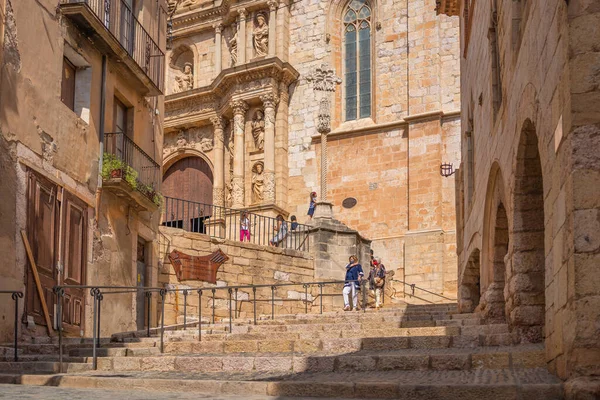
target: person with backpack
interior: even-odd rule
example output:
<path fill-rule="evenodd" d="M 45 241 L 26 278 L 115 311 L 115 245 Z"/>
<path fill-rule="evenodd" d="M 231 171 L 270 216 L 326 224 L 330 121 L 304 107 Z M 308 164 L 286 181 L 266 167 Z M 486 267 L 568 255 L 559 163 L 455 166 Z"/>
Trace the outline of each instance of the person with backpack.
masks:
<path fill-rule="evenodd" d="M 382 301 L 382 296 L 385 285 L 385 281 L 386 273 L 385 266 L 381 262 L 381 258 L 374 258 L 372 263 L 373 263 L 368 279 L 371 289 L 374 293 L 375 301 L 375 307 L 377 310 L 380 308 Z"/>
<path fill-rule="evenodd" d="M 345 283 L 343 291 L 344 305 L 345 303 L 344 311 L 351 311 L 353 308 L 356 312 L 360 310 L 358 303 L 358 292 L 360 289 L 360 281 L 365 277 L 361 266 L 358 262 L 358 258 L 352 254 L 349 259 L 349 263 L 346 267 Z M 352 298 L 352 308 L 349 299 L 350 294 Z"/>

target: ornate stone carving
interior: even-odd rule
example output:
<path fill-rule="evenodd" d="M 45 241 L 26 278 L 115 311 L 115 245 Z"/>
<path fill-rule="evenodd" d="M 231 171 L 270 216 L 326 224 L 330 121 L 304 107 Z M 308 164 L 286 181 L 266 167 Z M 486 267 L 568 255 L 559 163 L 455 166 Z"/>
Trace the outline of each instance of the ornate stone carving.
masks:
<path fill-rule="evenodd" d="M 237 53 L 238 46 L 237 41 L 238 37 L 237 32 L 237 24 L 232 24 L 231 27 L 231 36 L 228 42 L 231 60 L 231 67 L 237 65 Z"/>
<path fill-rule="evenodd" d="M 255 163 L 252 169 L 253 174 L 252 179 L 252 203 L 261 203 L 264 199 L 264 188 L 265 190 L 264 183 L 265 178 L 264 169 L 264 163 L 260 162 Z"/>
<path fill-rule="evenodd" d="M 222 23 L 218 23 L 214 25 L 215 33 L 222 33 L 223 28 L 223 24 Z"/>
<path fill-rule="evenodd" d="M 224 189 L 222 188 L 217 187 L 213 187 L 213 204 L 219 206 L 224 206 L 224 200 L 225 202 L 224 193 Z"/>
<path fill-rule="evenodd" d="M 245 101 L 241 100 L 235 100 L 230 103 L 234 116 L 236 115 L 240 115 L 245 116 L 245 114 L 248 109 L 248 105 Z"/>
<path fill-rule="evenodd" d="M 177 148 L 183 148 L 188 146 L 187 134 L 186 133 L 184 130 L 180 130 L 177 136 L 176 145 Z"/>
<path fill-rule="evenodd" d="M 210 120 L 213 125 L 214 129 L 214 139 L 215 141 L 224 142 L 224 132 L 225 122 L 224 118 L 217 116 L 213 117 L 211 117 Z"/>
<path fill-rule="evenodd" d="M 268 0 L 267 3 L 268 6 L 270 11 L 276 11 L 277 9 L 278 2 L 274 0 Z"/>
<path fill-rule="evenodd" d="M 252 122 L 252 135 L 254 140 L 255 148 L 258 150 L 263 150 L 264 146 L 265 121 L 265 116 L 263 110 L 257 110 L 254 114 Z"/>
<path fill-rule="evenodd" d="M 321 91 L 334 92 L 337 85 L 342 82 L 341 78 L 335 75 L 335 72 L 328 64 L 324 63 L 318 67 L 313 70 L 310 74 L 306 76 L 306 80 L 312 83 L 314 91 Z"/>
<path fill-rule="evenodd" d="M 278 95 L 272 94 L 274 93 L 271 93 L 260 96 L 260 100 L 262 101 L 265 108 L 275 108 L 277 105 L 279 100 L 277 96 Z"/>
<path fill-rule="evenodd" d="M 231 174 L 229 180 L 226 181 L 225 196 L 225 206 L 228 207 L 232 207 L 233 203 L 233 177 Z"/>
<path fill-rule="evenodd" d="M 317 127 L 317 131 L 320 133 L 329 133 L 331 130 L 331 122 L 330 107 L 330 103 L 327 97 L 323 97 L 320 102 L 318 118 Z"/>
<path fill-rule="evenodd" d="M 269 202 L 275 202 L 275 173 L 272 171 L 265 171 L 263 175 L 264 175 L 264 199 Z"/>
<path fill-rule="evenodd" d="M 237 208 L 244 207 L 244 178 L 240 176 L 233 176 L 232 181 L 232 206 Z"/>
<path fill-rule="evenodd" d="M 256 57 L 265 57 L 268 53 L 269 29 L 267 22 L 266 14 L 260 12 L 256 14 L 256 19 L 255 26 L 253 32 L 253 41 L 255 52 Z"/>
<path fill-rule="evenodd" d="M 193 89 L 193 80 L 194 82 L 192 65 L 190 62 L 186 62 L 183 69 L 183 73 L 175 76 L 175 82 L 176 84 L 173 91 L 175 93 L 181 92 Z"/>

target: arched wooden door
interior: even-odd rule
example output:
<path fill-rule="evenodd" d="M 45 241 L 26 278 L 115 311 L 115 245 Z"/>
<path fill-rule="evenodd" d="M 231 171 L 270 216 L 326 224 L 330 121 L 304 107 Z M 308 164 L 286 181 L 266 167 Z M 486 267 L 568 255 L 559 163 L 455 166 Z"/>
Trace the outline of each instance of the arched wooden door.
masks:
<path fill-rule="evenodd" d="M 209 165 L 203 158 L 192 156 L 177 161 L 167 169 L 163 177 L 162 192 L 166 198 L 163 225 L 180 228 L 196 232 L 204 232 L 204 221 L 212 215 L 213 189 L 213 175 Z"/>

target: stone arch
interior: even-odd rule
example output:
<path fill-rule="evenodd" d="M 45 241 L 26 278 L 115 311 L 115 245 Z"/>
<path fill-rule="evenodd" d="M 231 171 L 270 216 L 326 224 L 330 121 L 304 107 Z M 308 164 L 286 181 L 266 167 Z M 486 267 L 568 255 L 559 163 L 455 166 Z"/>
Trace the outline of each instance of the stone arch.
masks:
<path fill-rule="evenodd" d="M 179 84 L 176 79 L 185 75 L 187 71 L 185 69 L 187 64 L 191 66 L 191 87 L 197 87 L 197 53 L 195 44 L 179 42 L 174 49 L 169 52 L 168 59 L 167 89 L 169 94 L 180 92 L 188 89 L 183 90 L 179 88 Z"/>
<path fill-rule="evenodd" d="M 186 148 L 182 149 L 178 149 L 169 153 L 169 154 L 163 156 L 163 172 L 168 170 L 169 167 L 181 159 L 188 157 L 199 157 L 203 159 L 209 166 L 212 174 L 214 175 L 214 166 L 212 162 L 205 153 L 199 150 L 192 148 Z"/>
<path fill-rule="evenodd" d="M 509 221 L 505 198 L 504 181 L 499 165 L 495 162 L 492 166 L 486 196 L 486 207 L 485 207 L 483 244 L 481 261 L 482 265 L 481 283 L 482 287 L 479 309 L 485 319 L 491 322 L 500 323 L 506 322 L 506 304 L 505 299 L 506 277 L 506 263 L 509 246 Z"/>
<path fill-rule="evenodd" d="M 459 289 L 459 311 L 463 313 L 469 313 L 474 311 L 479 306 L 481 293 L 480 253 L 480 250 L 477 248 L 472 251 L 460 280 Z"/>
<path fill-rule="evenodd" d="M 514 193 L 513 194 L 513 219 L 511 235 L 512 240 L 511 259 L 511 266 L 508 277 L 507 310 L 512 331 L 516 333 L 515 338 L 521 342 L 542 342 L 544 337 L 545 290 L 545 247 L 544 242 L 545 232 L 544 199 L 543 178 L 536 129 L 531 120 L 527 119 L 522 126 L 516 160 Z"/>
<path fill-rule="evenodd" d="M 164 169 L 162 191 L 165 196 L 195 202 L 207 204 L 212 204 L 214 176 L 211 166 L 204 157 L 188 154 L 186 154 L 182 157 L 178 157 L 171 160 Z"/>

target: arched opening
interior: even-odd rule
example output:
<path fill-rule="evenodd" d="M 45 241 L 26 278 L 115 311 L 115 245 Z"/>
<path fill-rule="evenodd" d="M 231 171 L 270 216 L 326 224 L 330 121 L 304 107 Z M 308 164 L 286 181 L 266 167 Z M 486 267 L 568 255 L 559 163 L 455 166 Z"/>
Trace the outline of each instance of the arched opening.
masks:
<path fill-rule="evenodd" d="M 505 194 L 503 177 L 497 164 L 493 164 L 486 197 L 486 214 L 484 222 L 484 232 L 482 258 L 482 293 L 479 309 L 486 320 L 492 323 L 506 323 L 506 302 L 505 289 L 507 280 L 506 275 L 509 244 L 509 222 L 505 205 Z"/>
<path fill-rule="evenodd" d="M 459 310 L 463 313 L 469 313 L 474 311 L 479 306 L 481 293 L 480 259 L 480 253 L 479 249 L 475 249 L 470 256 L 461 279 L 460 288 Z"/>
<path fill-rule="evenodd" d="M 165 197 L 165 214 L 163 220 L 163 225 L 172 227 L 181 228 L 195 232 L 204 232 L 204 220 L 209 218 L 212 213 L 213 191 L 213 173 L 208 163 L 201 157 L 194 156 L 181 159 L 175 162 L 168 168 L 163 177 L 162 190 Z"/>
<path fill-rule="evenodd" d="M 535 127 L 528 119 L 523 126 L 517 156 L 514 196 L 514 217 L 512 231 L 513 241 L 511 275 L 509 279 L 508 307 L 509 319 L 513 332 L 517 332 L 520 342 L 540 342 L 544 339 L 545 297 L 545 257 L 544 234 L 544 207 L 542 170 Z"/>

